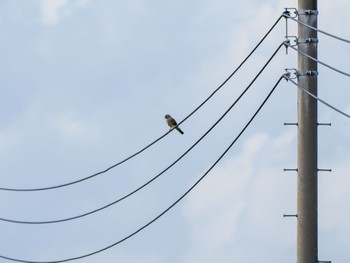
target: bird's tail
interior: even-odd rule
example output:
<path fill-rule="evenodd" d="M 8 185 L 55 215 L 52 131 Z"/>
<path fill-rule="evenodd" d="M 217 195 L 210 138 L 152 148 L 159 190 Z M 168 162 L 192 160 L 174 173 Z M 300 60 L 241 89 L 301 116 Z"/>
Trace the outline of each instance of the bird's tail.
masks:
<path fill-rule="evenodd" d="M 182 134 L 184 134 L 184 132 L 178 127 L 176 127 L 177 131 L 181 133 Z"/>

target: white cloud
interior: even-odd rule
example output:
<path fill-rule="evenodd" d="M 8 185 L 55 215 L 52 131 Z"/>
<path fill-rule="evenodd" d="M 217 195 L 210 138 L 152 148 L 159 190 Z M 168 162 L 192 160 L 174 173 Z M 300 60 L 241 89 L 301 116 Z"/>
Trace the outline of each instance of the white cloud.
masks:
<path fill-rule="evenodd" d="M 293 255 L 295 242 L 295 232 L 288 221 L 283 219 L 283 213 L 295 213 L 296 176 L 283 174 L 283 168 L 295 147 L 296 132 L 288 130 L 275 138 L 270 138 L 265 134 L 257 134 L 246 140 L 241 152 L 216 168 L 189 198 L 185 206 L 185 216 L 190 225 L 190 244 L 187 258 L 188 262 L 227 262 L 227 255 L 232 253 L 232 260 L 250 261 L 258 259 L 259 255 L 247 255 L 248 245 L 254 246 L 262 242 L 260 247 L 263 253 L 265 247 L 274 247 L 283 255 L 286 250 Z M 226 258 L 220 260 L 220 254 L 225 254 Z"/>
<path fill-rule="evenodd" d="M 80 119 L 75 116 L 69 112 L 65 112 L 58 115 L 53 119 L 52 126 L 58 133 L 61 137 L 67 140 L 73 139 L 75 141 L 84 141 L 99 137 L 100 129 L 95 123 Z"/>
<path fill-rule="evenodd" d="M 296 6 L 295 1 L 272 3 L 267 1 L 251 1 L 231 9 L 231 1 L 220 1 L 215 4 L 216 13 L 212 13 L 212 2 L 206 9 L 207 20 L 201 19 L 203 29 L 210 27 L 225 33 L 225 38 L 217 38 L 206 31 L 198 32 L 189 19 L 179 24 L 163 18 L 172 14 L 164 5 L 146 4 L 136 10 L 131 1 L 126 4 L 119 1 L 95 1 L 90 16 L 77 11 L 88 4 L 88 0 L 40 0 L 42 14 L 39 18 L 47 25 L 56 25 L 73 14 L 79 16 L 69 29 L 49 34 L 23 23 L 23 30 L 28 30 L 28 42 L 41 38 L 44 55 L 51 50 L 65 48 L 60 42 L 70 38 L 77 22 L 94 26 L 83 28 L 89 38 L 102 37 L 103 45 L 88 39 L 74 39 L 76 45 L 89 44 L 88 55 L 97 60 L 92 67 L 79 66 L 79 61 L 74 74 L 83 77 L 82 85 L 72 83 L 63 84 L 48 85 L 45 76 L 61 76 L 66 74 L 66 61 L 59 58 L 62 52 L 52 52 L 52 61 L 58 61 L 59 72 L 39 59 L 27 59 L 37 74 L 31 74 L 30 68 L 14 67 L 11 74 L 3 74 L 4 82 L 9 90 L 20 86 L 33 88 L 33 92 L 19 93 L 24 108 L 35 98 L 35 103 L 39 109 L 29 107 L 19 120 L 17 115 L 8 110 L 3 114 L 10 114 L 15 127 L 0 131 L 1 171 L 8 170 L 12 173 L 1 172 L 3 179 L 13 180 L 8 184 L 37 185 L 37 171 L 45 169 L 40 165 L 45 164 L 51 178 L 57 181 L 64 180 L 60 175 L 72 169 L 80 171 L 65 176 L 83 176 L 85 169 L 94 170 L 75 161 L 75 153 L 84 153 L 82 148 L 57 147 L 57 137 L 68 142 L 78 142 L 99 138 L 102 130 L 80 103 L 80 95 L 67 102 L 61 102 L 54 107 L 46 107 L 56 87 L 61 86 L 60 94 L 70 94 L 72 85 L 81 88 L 73 94 L 83 94 L 87 100 L 94 94 L 107 94 L 111 99 L 97 106 L 103 113 L 107 108 L 110 115 L 106 114 L 106 118 L 95 118 L 105 127 L 110 127 L 109 137 L 103 137 L 119 147 L 109 147 L 118 153 L 130 148 L 125 142 L 135 142 L 134 136 L 126 136 L 123 143 L 113 131 L 129 130 L 134 108 L 126 114 L 119 114 L 125 103 L 120 104 L 117 95 L 127 92 L 130 100 L 138 99 L 135 94 L 159 85 L 166 92 L 175 90 L 165 81 L 154 82 L 157 77 L 168 81 L 164 76 L 170 73 L 175 79 L 183 73 L 168 67 L 160 67 L 151 82 L 136 74 L 143 84 L 139 86 L 130 81 L 134 71 L 135 61 L 149 63 L 148 57 L 138 57 L 150 51 L 142 48 L 139 41 L 144 35 L 148 45 L 159 46 L 159 39 L 167 38 L 162 28 L 172 28 L 171 33 L 186 30 L 186 34 L 179 34 L 179 41 L 168 49 L 178 57 L 184 57 L 183 51 L 192 53 L 191 38 L 187 39 L 187 35 L 193 35 L 208 46 L 219 46 L 218 42 L 232 42 L 222 46 L 231 48 L 211 50 L 190 58 L 191 70 L 183 66 L 182 60 L 176 61 L 169 60 L 174 68 L 184 68 L 184 72 L 193 70 L 196 74 L 186 74 L 175 86 L 180 86 L 191 78 L 191 85 L 182 95 L 181 90 L 175 89 L 178 96 L 194 94 L 195 98 L 203 97 L 212 87 L 207 81 L 222 78 L 223 62 L 229 70 L 240 62 L 240 58 L 247 54 L 271 25 L 286 6 Z M 186 250 L 175 253 L 186 254 L 187 262 L 240 262 L 279 261 L 289 263 L 294 262 L 295 251 L 289 247 L 296 243 L 295 222 L 294 218 L 282 219 L 282 213 L 296 213 L 296 173 L 283 173 L 282 168 L 295 168 L 295 146 L 296 127 L 286 127 L 284 132 L 277 138 L 260 134 L 248 139 L 240 152 L 233 150 L 234 156 L 223 162 L 184 200 L 186 204 L 183 212 L 186 222 L 184 229 L 189 231 L 181 240 L 172 238 L 173 232 L 179 232 L 181 226 L 174 224 L 169 227 L 169 238 L 161 249 L 156 245 L 152 251 L 157 255 L 174 253 L 174 243 L 185 243 Z M 320 136 L 336 131 L 335 136 L 328 136 L 329 140 L 320 140 L 320 148 L 325 149 L 320 157 L 331 159 L 330 163 L 320 162 L 320 168 L 333 168 L 332 174 L 322 173 L 320 177 L 320 209 L 319 214 L 320 240 L 331 253 L 322 258 L 335 260 L 344 245 L 343 255 L 337 262 L 348 262 L 349 211 L 347 201 L 350 196 L 348 120 L 327 108 L 327 116 L 321 116 L 320 121 L 333 122 L 331 129 L 320 128 Z M 156 234 L 161 222 L 154 224 L 154 237 L 146 239 L 152 231 L 144 232 L 130 242 L 124 243 L 128 250 L 123 254 L 120 247 L 100 254 L 85 261 L 108 261 L 119 256 L 121 262 L 156 262 L 151 256 L 146 258 L 134 254 L 146 244 L 162 243 Z M 6 59 L 14 65 L 23 65 L 23 54 L 16 48 L 16 43 L 23 43 L 18 27 L 6 14 L 15 14 L 17 9 L 23 10 L 18 14 L 25 14 L 27 6 L 12 5 L 2 9 L 1 23 L 11 32 L 1 45 Z M 339 0 L 336 6 L 329 1 L 320 2 L 320 28 L 344 37 L 348 35 L 348 28 L 349 20 L 345 16 L 336 16 L 349 5 L 346 0 Z M 33 245 L 12 253 L 25 258 L 25 252 L 36 253 L 46 241 L 44 229 L 32 233 Z M 280 33 L 274 32 L 262 47 L 274 49 L 284 36 L 284 20 L 279 25 Z M 149 108 L 158 108 L 164 105 L 164 92 L 141 99 L 160 103 Z M 97 93 L 86 93 L 86 77 L 90 74 L 104 81 L 90 84 Z M 67 161 L 68 165 L 52 166 L 62 152 L 76 163 L 74 167 Z M 106 163 L 106 155 L 91 154 L 91 159 L 81 159 L 83 163 Z M 257 65 L 265 61 L 270 51 L 259 50 L 251 62 Z M 57 110 L 70 108 L 71 101 L 78 103 L 76 113 L 65 112 L 57 114 Z M 183 2 L 170 8 L 183 17 Z M 193 17 L 198 13 L 197 6 L 207 6 L 207 1 L 193 4 Z M 335 100 L 334 104 L 350 114 L 350 108 Z M 110 228 L 115 226 L 92 223 L 90 228 Z M 24 50 L 30 58 L 38 56 L 30 47 Z M 324 49 L 322 56 L 333 56 L 335 49 Z M 218 24 L 217 14 L 221 14 L 227 23 Z M 254 254 L 261 260 L 247 260 L 249 254 Z M 335 98 L 346 97 L 346 93 L 333 93 Z M 254 73 L 253 68 L 247 67 L 242 74 Z M 270 261 L 259 253 L 265 248 L 264 254 L 270 253 Z M 76 56 L 73 47 L 64 54 Z M 12 237 L 22 240 L 21 234 L 10 233 Z M 43 159 L 32 153 L 38 148 Z M 110 50 L 101 49 L 104 45 L 113 46 Z M 104 96 L 100 95 L 94 102 L 99 103 Z M 12 206 L 12 198 L 4 198 L 10 202 L 6 205 Z M 122 47 L 116 43 L 133 43 Z M 120 79 L 126 75 L 126 86 Z M 155 60 L 163 55 L 155 52 Z M 337 80 L 330 87 L 340 86 Z M 285 102 L 296 103 L 292 97 Z M 291 258 L 281 252 L 291 252 Z M 169 262 L 184 262 L 172 258 Z M 109 115 L 118 121 L 109 121 Z M 141 145 L 143 136 L 137 136 Z M 222 59 L 227 53 L 230 60 Z M 296 60 L 287 66 L 294 67 Z M 86 143 L 88 149 L 95 146 Z M 97 202 L 102 196 L 94 196 Z M 16 243 L 9 248 L 17 249 Z M 293 60 L 295 53 L 289 52 Z M 168 215 L 162 223 L 172 217 Z M 4 63 L 6 69 L 12 66 Z M 331 98 L 321 95 L 327 101 Z M 32 216 L 37 217 L 33 208 Z M 113 54 L 112 58 L 103 54 Z M 58 196 L 62 191 L 54 191 Z M 147 68 L 140 66 L 142 72 Z M 325 87 L 329 92 L 334 89 Z M 289 117 L 285 121 L 294 121 Z M 281 245 L 287 249 L 281 251 Z M 274 71 L 267 72 L 270 76 Z M 20 76 L 14 79 L 14 74 Z"/>
<path fill-rule="evenodd" d="M 346 114 L 350 114 L 350 105 L 346 107 L 344 111 Z"/>
<path fill-rule="evenodd" d="M 42 14 L 42 18 L 44 23 L 49 25 L 51 24 L 55 24 L 60 20 L 61 14 L 61 10 L 68 2 L 68 0 L 42 0 L 41 3 Z"/>
<path fill-rule="evenodd" d="M 6 154 L 8 150 L 12 149 L 19 144 L 22 136 L 21 136 L 20 132 L 14 129 L 10 128 L 10 129 L 0 131 L 0 157 L 2 154 Z"/>
<path fill-rule="evenodd" d="M 77 4 L 79 7 L 83 7 L 87 5 L 89 1 L 90 0 L 77 0 Z"/>
<path fill-rule="evenodd" d="M 348 209 L 344 209 L 348 204 L 350 183 L 349 174 L 350 164 L 346 161 L 342 160 L 334 164 L 332 174 L 326 173 L 321 173 L 319 179 L 319 183 L 320 189 L 319 193 L 320 197 L 320 226 L 324 228 L 324 230 L 329 232 L 336 231 L 349 226 L 348 221 L 349 223 L 350 215 Z M 350 157 L 349 154 L 345 160 L 349 160 Z"/>
<path fill-rule="evenodd" d="M 296 222 L 292 219 L 283 218 L 283 214 L 293 214 L 297 212 L 296 208 L 297 177 L 295 173 L 283 173 L 283 167 L 294 167 L 290 157 L 296 158 L 296 130 L 289 129 L 275 138 L 262 134 L 255 135 L 246 141 L 241 152 L 216 168 L 189 197 L 185 206 L 184 215 L 189 224 L 189 245 L 186 262 L 229 262 L 220 258 L 220 255 L 230 256 L 231 260 L 248 262 L 252 262 L 262 257 L 277 257 L 292 262 L 295 254 L 296 238 Z M 348 179 L 349 163 L 341 160 L 332 164 L 333 171 L 332 175 L 319 173 L 319 224 L 320 242 L 323 246 L 328 246 L 327 253 L 334 254 L 345 253 L 343 242 L 339 242 L 339 246 L 331 246 L 338 240 L 349 232 L 349 211 L 345 209 L 349 195 L 349 188 L 350 180 Z M 250 247 L 258 247 L 257 256 L 246 254 Z M 276 252 L 272 255 L 269 251 L 272 246 Z"/>
<path fill-rule="evenodd" d="M 220 255 L 219 251 L 229 243 L 237 241 L 237 233 L 242 215 L 247 205 L 247 189 L 254 175 L 254 163 L 256 163 L 256 157 L 260 155 L 262 150 L 268 139 L 265 134 L 257 134 L 245 142 L 243 149 L 240 155 L 236 156 L 222 164 L 213 171 L 190 197 L 185 205 L 185 216 L 191 226 L 191 241 L 190 252 L 188 256 L 188 262 L 215 262 L 209 256 Z"/>
<path fill-rule="evenodd" d="M 68 14 L 71 12 L 72 4 L 76 7 L 80 8 L 84 7 L 88 4 L 89 0 L 41 0 L 42 19 L 44 24 L 48 25 L 52 25 L 58 23 L 62 16 L 63 15 Z"/>

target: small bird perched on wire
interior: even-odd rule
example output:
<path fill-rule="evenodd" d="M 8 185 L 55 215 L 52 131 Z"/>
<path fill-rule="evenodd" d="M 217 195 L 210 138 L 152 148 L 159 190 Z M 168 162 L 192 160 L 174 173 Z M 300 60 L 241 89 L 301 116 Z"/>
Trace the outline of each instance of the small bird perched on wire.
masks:
<path fill-rule="evenodd" d="M 170 128 L 171 129 L 175 128 L 176 130 L 182 134 L 184 134 L 184 133 L 178 126 L 177 128 L 177 123 L 174 118 L 173 118 L 168 114 L 166 114 L 165 117 L 167 123 Z"/>

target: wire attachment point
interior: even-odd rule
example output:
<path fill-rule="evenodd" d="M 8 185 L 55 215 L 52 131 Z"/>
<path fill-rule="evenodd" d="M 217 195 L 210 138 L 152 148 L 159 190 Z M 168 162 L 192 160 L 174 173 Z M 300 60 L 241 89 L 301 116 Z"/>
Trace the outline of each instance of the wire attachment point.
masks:
<path fill-rule="evenodd" d="M 290 18 L 295 19 L 297 16 L 297 9 L 293 8 L 285 8 L 285 10 L 282 15 L 284 18 L 285 16 L 285 22 L 286 20 L 285 26 L 286 24 L 285 31 L 285 38 L 288 38 L 288 18 Z M 291 16 L 291 14 L 290 10 L 294 10 L 294 16 Z"/>
<path fill-rule="evenodd" d="M 295 36 L 286 35 L 286 37 L 285 35 L 286 39 L 291 40 L 288 42 L 289 46 L 297 46 L 299 42 L 298 39 L 298 38 L 299 37 Z M 294 42 L 294 44 L 291 44 L 289 43 Z"/>
<path fill-rule="evenodd" d="M 297 77 L 297 71 L 298 73 L 297 69 L 293 68 L 287 68 L 285 69 L 286 73 L 285 72 L 284 76 L 287 81 L 291 79 L 296 79 Z M 291 77 L 292 73 L 295 76 Z"/>
<path fill-rule="evenodd" d="M 298 15 L 298 10 L 295 8 L 284 8 L 285 10 L 282 14 L 283 17 L 288 18 L 296 18 Z M 290 14 L 293 13 L 293 15 Z M 292 11 L 294 12 L 291 12 Z"/>
<path fill-rule="evenodd" d="M 289 36 L 287 31 L 287 27 L 286 29 L 286 37 L 285 35 L 286 40 L 283 42 L 286 48 L 286 54 L 288 54 L 288 47 L 293 47 L 298 45 L 298 38 L 295 36 Z M 294 44 L 291 44 L 291 39 L 293 40 Z"/>

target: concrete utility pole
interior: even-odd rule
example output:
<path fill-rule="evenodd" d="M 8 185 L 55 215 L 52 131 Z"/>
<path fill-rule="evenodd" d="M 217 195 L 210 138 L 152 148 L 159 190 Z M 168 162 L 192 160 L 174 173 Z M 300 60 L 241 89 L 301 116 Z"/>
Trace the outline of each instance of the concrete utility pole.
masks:
<path fill-rule="evenodd" d="M 297 160 L 298 164 L 297 201 L 297 213 L 298 217 L 297 230 L 297 263 L 318 263 L 318 226 L 317 175 L 318 171 L 317 152 L 317 128 L 318 124 L 317 117 L 317 101 L 299 89 L 298 92 L 298 131 Z M 302 87 L 317 96 L 317 63 L 307 58 L 299 53 L 298 58 L 298 85 Z M 298 29 L 298 46 L 299 50 L 317 59 L 317 32 L 303 25 L 299 24 Z M 317 28 L 317 0 L 298 0 L 298 20 L 311 26 Z"/>

